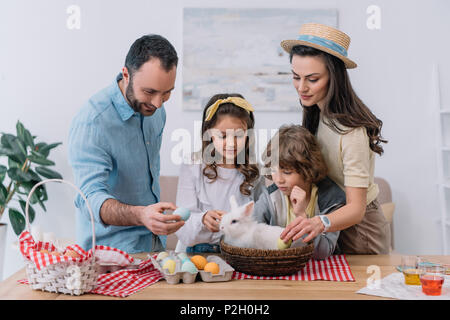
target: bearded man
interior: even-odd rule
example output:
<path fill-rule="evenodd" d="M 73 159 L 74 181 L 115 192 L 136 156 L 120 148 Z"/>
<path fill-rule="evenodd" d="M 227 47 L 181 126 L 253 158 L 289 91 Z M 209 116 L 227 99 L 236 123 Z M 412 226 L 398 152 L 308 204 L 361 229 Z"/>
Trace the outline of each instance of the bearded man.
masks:
<path fill-rule="evenodd" d="M 157 251 L 164 250 L 167 235 L 176 232 L 184 223 L 178 215 L 164 214 L 164 210 L 176 210 L 174 203 L 161 203 L 159 179 L 160 171 L 160 150 L 166 118 L 164 103 L 169 99 L 175 83 L 178 57 L 175 49 L 168 40 L 159 35 L 145 35 L 134 42 L 130 48 L 121 72 L 111 84 L 94 95 L 80 110 L 72 121 L 69 136 L 69 158 L 76 184 L 86 196 L 94 216 L 96 244 L 111 246 L 130 253 Z M 88 208 L 82 197 L 78 195 L 75 200 L 76 212 L 76 227 L 77 243 L 87 251 L 92 247 L 91 217 Z"/>

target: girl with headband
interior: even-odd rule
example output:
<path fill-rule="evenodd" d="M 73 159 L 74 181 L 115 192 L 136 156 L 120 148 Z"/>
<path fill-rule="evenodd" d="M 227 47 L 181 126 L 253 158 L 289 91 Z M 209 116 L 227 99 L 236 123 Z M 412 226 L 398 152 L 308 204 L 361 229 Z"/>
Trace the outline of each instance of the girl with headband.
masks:
<path fill-rule="evenodd" d="M 259 175 L 259 171 L 254 154 L 254 147 L 252 134 L 255 122 L 253 113 L 254 109 L 240 94 L 217 94 L 210 99 L 203 111 L 202 124 L 202 150 L 194 154 L 192 158 L 192 164 L 181 164 L 176 200 L 177 206 L 190 209 L 191 215 L 183 227 L 178 230 L 176 234 L 179 240 L 176 247 L 176 252 L 185 251 L 190 253 L 213 252 L 220 253 L 220 239 L 223 233 L 219 231 L 219 226 L 222 215 L 231 209 L 229 199 L 233 194 L 239 206 L 257 199 L 265 187 L 264 178 Z"/>
<path fill-rule="evenodd" d="M 352 87 L 347 70 L 358 66 L 346 56 L 351 39 L 344 33 L 325 25 L 310 23 L 302 25 L 298 39 L 281 41 L 281 46 L 290 56 L 294 86 L 298 93 L 303 111 L 302 125 L 316 136 L 329 171 L 328 175 L 346 192 L 346 205 L 330 214 L 323 220 L 318 217 L 294 220 L 281 235 L 284 241 L 297 239 L 308 233 L 304 240 L 309 241 L 323 232 L 341 231 L 338 242 L 341 251 L 350 254 L 388 254 L 390 249 L 390 229 L 377 200 L 379 190 L 374 181 L 375 154 L 382 155 L 383 151 L 381 144 L 388 142 L 382 139 L 381 132 L 382 123 L 358 97 Z"/>

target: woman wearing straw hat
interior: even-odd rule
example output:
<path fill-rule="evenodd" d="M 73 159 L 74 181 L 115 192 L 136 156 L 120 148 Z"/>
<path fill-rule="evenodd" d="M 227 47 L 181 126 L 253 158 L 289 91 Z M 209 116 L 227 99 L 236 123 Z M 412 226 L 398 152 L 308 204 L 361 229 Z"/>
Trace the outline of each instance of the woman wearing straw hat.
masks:
<path fill-rule="evenodd" d="M 377 200 L 378 187 L 374 182 L 374 169 L 375 153 L 381 155 L 384 149 L 380 144 L 388 142 L 381 137 L 382 121 L 378 119 L 360 99 L 353 90 L 347 70 L 358 66 L 346 56 L 351 39 L 346 34 L 332 27 L 314 23 L 309 23 L 301 26 L 299 37 L 295 40 L 285 40 L 280 43 L 282 47 L 290 56 L 294 86 L 298 93 L 303 111 L 302 125 L 315 135 L 318 140 L 329 171 L 328 175 L 346 192 L 346 205 L 324 217 L 318 216 L 308 219 L 299 217 L 286 227 L 281 236 L 286 243 L 289 239 L 296 240 L 307 233 L 304 242 L 309 241 L 322 232 L 332 232 L 341 230 L 338 242 L 339 248 L 342 252 L 352 254 L 388 254 L 390 247 L 390 229 Z"/>

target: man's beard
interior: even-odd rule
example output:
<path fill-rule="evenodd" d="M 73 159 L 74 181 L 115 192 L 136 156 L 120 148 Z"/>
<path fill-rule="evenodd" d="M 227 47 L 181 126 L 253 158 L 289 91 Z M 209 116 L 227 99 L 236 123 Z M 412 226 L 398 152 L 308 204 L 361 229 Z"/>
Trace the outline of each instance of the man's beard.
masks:
<path fill-rule="evenodd" d="M 130 80 L 125 93 L 126 99 L 128 100 L 129 104 L 134 111 L 142 114 L 142 109 L 145 107 L 142 105 L 149 105 L 136 99 L 133 88 L 133 78 L 130 74 Z M 155 112 L 157 108 L 152 105 L 151 106 L 155 108 Z M 152 112 L 150 115 L 153 114 Z"/>

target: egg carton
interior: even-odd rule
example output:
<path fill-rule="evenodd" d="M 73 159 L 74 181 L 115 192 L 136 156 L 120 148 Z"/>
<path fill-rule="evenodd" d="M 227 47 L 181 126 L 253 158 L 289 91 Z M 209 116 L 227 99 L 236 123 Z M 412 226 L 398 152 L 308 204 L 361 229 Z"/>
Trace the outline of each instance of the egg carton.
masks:
<path fill-rule="evenodd" d="M 195 282 L 198 272 L 194 273 L 189 272 L 185 271 L 181 271 L 181 260 L 176 253 L 168 251 L 169 257 L 171 257 L 176 261 L 175 271 L 173 274 L 169 273 L 167 269 L 162 269 L 162 261 L 156 261 L 150 254 L 150 258 L 153 264 L 163 275 L 168 284 L 178 284 L 181 280 L 184 283 L 189 284 Z"/>
<path fill-rule="evenodd" d="M 170 284 L 177 284 L 181 281 L 187 284 L 194 283 L 199 273 L 202 281 L 207 282 L 213 282 L 230 281 L 234 272 L 234 268 L 224 261 L 221 257 L 214 255 L 210 255 L 205 258 L 209 262 L 214 262 L 218 264 L 220 270 L 218 274 L 213 274 L 209 272 L 201 270 L 195 273 L 191 273 L 186 271 L 181 271 L 181 260 L 178 256 L 178 253 L 172 251 L 168 251 L 169 256 L 175 260 L 176 264 L 175 271 L 173 274 L 169 273 L 167 269 L 162 269 L 162 261 L 158 261 L 150 255 L 149 256 L 153 264 L 163 275 L 166 281 Z"/>
<path fill-rule="evenodd" d="M 219 266 L 219 273 L 217 274 L 212 274 L 211 272 L 207 272 L 202 270 L 199 271 L 202 281 L 207 282 L 211 282 L 230 281 L 232 277 L 233 273 L 235 269 L 221 258 L 221 257 L 214 255 L 210 255 L 205 258 L 209 262 L 214 262 L 218 264 Z"/>

